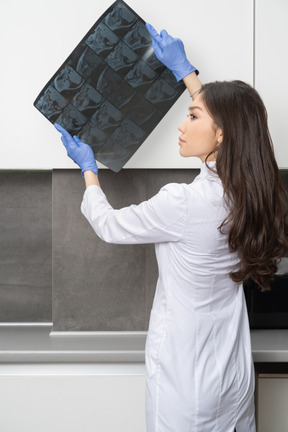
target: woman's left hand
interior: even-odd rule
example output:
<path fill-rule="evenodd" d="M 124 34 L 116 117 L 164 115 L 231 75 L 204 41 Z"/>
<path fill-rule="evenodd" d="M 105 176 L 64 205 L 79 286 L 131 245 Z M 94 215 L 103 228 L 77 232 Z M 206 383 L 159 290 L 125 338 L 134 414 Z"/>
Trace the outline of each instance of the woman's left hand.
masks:
<path fill-rule="evenodd" d="M 166 30 L 162 30 L 159 35 L 151 24 L 146 23 L 146 27 L 152 37 L 152 45 L 156 56 L 166 67 L 172 71 L 176 78 L 178 82 L 184 78 L 191 73 L 194 72 L 198 75 L 198 70 L 190 63 L 186 57 L 186 55 L 183 42 L 178 38 L 174 38 L 168 34 Z"/>
<path fill-rule="evenodd" d="M 67 151 L 68 156 L 80 167 L 82 172 L 82 176 L 84 176 L 84 172 L 89 170 L 94 172 L 98 177 L 98 168 L 97 164 L 95 160 L 94 154 L 90 146 L 82 142 L 76 135 L 72 137 L 64 128 L 59 125 L 60 124 L 55 123 L 54 126 L 62 135 L 61 139 Z"/>

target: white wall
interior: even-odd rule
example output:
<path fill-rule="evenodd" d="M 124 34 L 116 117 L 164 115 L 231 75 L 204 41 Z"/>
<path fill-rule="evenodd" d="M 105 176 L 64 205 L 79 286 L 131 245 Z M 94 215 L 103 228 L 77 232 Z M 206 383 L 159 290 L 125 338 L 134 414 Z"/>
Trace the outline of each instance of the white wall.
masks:
<path fill-rule="evenodd" d="M 288 107 L 288 90 L 287 81 L 288 59 L 288 27 L 287 23 L 288 19 L 288 1 L 286 0 L 256 0 L 255 31 L 255 86 L 260 93 L 265 103 L 268 112 L 269 126 L 273 141 L 277 160 L 279 167 L 288 168 L 288 140 L 287 129 Z"/>
<path fill-rule="evenodd" d="M 47 1 L 33 0 L 1 0 L 0 9 L 0 45 L 2 64 L 0 73 L 1 117 L 0 169 L 29 169 L 74 168 L 74 164 L 66 155 L 58 134 L 50 123 L 33 106 L 33 102 L 43 87 L 103 12 L 112 4 L 112 0 L 83 0 L 79 2 L 75 0 L 51 0 Z M 200 71 L 200 77 L 203 82 L 228 79 L 241 79 L 252 84 L 253 78 L 253 0 L 203 0 L 199 1 L 185 0 L 127 0 L 128 4 L 145 20 L 152 23 L 159 31 L 164 27 L 173 35 L 181 38 L 184 42 L 188 58 Z M 199 167 L 198 159 L 182 159 L 178 153 L 178 125 L 182 123 L 191 100 L 186 91 L 128 163 L 127 168 Z"/>

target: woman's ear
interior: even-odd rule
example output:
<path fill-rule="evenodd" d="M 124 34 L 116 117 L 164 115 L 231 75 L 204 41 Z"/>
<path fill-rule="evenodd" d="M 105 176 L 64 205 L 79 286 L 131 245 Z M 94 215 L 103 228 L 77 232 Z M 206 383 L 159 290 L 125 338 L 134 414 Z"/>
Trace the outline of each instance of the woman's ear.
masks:
<path fill-rule="evenodd" d="M 223 133 L 221 129 L 218 129 L 216 133 L 217 143 L 220 144 L 222 143 L 223 139 Z"/>

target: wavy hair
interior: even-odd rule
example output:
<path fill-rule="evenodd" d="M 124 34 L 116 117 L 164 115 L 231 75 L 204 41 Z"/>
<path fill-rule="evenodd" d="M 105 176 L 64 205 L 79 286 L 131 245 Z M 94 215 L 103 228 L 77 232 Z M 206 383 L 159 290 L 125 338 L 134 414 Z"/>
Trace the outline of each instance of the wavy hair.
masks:
<path fill-rule="evenodd" d="M 219 228 L 223 232 L 224 228 L 228 227 L 228 239 L 230 250 L 239 254 L 240 260 L 239 265 L 229 274 L 233 281 L 241 283 L 251 279 L 264 291 L 269 290 L 280 258 L 288 253 L 288 229 L 287 210 L 288 196 L 282 184 L 278 167 L 275 159 L 272 140 L 268 129 L 267 114 L 263 101 L 257 91 L 249 85 L 241 81 L 230 82 L 214 82 L 203 85 L 200 92 L 203 101 L 215 124 L 215 128 L 220 127 L 223 133 L 222 143 L 213 150 L 207 157 L 216 152 L 216 169 L 223 185 L 225 202 L 228 207 L 228 215 Z"/>

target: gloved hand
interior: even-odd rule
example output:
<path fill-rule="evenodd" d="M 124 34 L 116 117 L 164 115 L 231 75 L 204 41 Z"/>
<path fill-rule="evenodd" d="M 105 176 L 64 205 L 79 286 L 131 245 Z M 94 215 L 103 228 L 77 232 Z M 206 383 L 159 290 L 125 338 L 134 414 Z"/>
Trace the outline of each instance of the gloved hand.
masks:
<path fill-rule="evenodd" d="M 159 35 L 152 25 L 146 23 L 146 27 L 153 39 L 152 44 L 156 57 L 168 68 L 172 71 L 176 78 L 178 82 L 189 74 L 195 71 L 198 76 L 199 73 L 194 66 L 193 67 L 186 57 L 186 55 L 183 43 L 180 39 L 174 38 L 168 34 L 166 30 L 162 30 Z"/>
<path fill-rule="evenodd" d="M 95 160 L 94 154 L 90 146 L 84 143 L 76 136 L 72 136 L 62 127 L 59 124 L 55 123 L 54 126 L 62 135 L 61 139 L 67 151 L 68 156 L 78 165 L 81 169 L 82 176 L 84 176 L 84 171 L 90 170 L 94 172 L 98 177 L 98 169 L 97 164 Z"/>

